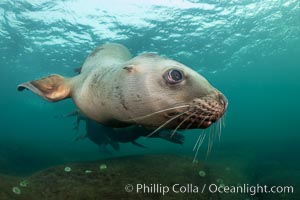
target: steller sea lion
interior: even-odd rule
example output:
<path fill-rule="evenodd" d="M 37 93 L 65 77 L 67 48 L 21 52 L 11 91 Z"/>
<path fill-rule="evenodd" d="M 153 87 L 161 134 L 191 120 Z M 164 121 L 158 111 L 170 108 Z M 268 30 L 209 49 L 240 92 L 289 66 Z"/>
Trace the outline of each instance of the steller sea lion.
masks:
<path fill-rule="evenodd" d="M 132 125 L 139 125 L 150 128 L 155 129 L 152 134 L 162 128 L 171 129 L 184 129 L 207 128 L 213 123 L 220 119 L 225 112 L 228 104 L 226 97 L 209 83 L 204 77 L 190 68 L 176 61 L 150 53 L 143 54 L 132 58 L 131 54 L 127 48 L 119 44 L 105 44 L 96 48 L 87 58 L 82 66 L 80 74 L 71 78 L 66 78 L 59 75 L 51 75 L 41 79 L 23 83 L 18 86 L 19 91 L 28 89 L 49 101 L 54 102 L 68 98 L 72 98 L 79 109 L 85 116 L 106 126 L 119 127 L 126 127 Z"/>

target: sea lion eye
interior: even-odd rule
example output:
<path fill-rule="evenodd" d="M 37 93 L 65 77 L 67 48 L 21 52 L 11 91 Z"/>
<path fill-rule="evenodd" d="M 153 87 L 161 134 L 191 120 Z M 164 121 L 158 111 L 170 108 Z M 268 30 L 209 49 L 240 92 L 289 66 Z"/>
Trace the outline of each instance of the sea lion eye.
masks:
<path fill-rule="evenodd" d="M 179 70 L 175 69 L 171 69 L 167 71 L 164 76 L 165 80 L 169 83 L 174 84 L 178 83 L 182 81 L 184 76 L 183 77 L 183 73 Z"/>

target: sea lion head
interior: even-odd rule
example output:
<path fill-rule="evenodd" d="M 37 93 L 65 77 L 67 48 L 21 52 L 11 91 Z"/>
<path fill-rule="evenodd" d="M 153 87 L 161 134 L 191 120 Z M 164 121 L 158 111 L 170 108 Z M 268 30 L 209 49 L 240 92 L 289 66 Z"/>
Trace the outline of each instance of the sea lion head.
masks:
<path fill-rule="evenodd" d="M 124 64 L 123 68 L 124 70 L 119 80 L 124 83 L 122 88 L 127 92 L 122 95 L 124 96 L 123 103 L 130 114 L 129 120 L 135 121 L 138 124 L 152 127 L 177 128 L 183 129 L 188 128 L 206 128 L 221 118 L 227 109 L 228 102 L 226 98 L 220 91 L 215 88 L 202 76 L 190 68 L 176 61 L 153 54 L 148 53 L 136 57 Z"/>

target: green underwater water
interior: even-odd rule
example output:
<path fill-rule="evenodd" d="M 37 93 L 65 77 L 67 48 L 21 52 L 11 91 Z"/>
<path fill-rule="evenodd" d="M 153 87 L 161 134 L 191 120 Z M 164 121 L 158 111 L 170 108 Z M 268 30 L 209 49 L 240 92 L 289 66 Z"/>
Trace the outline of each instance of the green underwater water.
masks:
<path fill-rule="evenodd" d="M 0 107 L 0 174 L 23 175 L 55 165 L 71 162 L 80 162 L 128 155 L 169 154 L 194 156 L 193 148 L 200 130 L 184 131 L 185 143 L 181 146 L 162 140 L 143 138 L 137 141 L 149 147 L 144 149 L 128 144 L 122 144 L 119 153 L 111 150 L 111 154 L 100 152 L 97 146 L 88 140 L 73 142 L 76 135 L 84 132 L 84 126 L 78 132 L 72 130 L 74 118 L 59 119 L 54 117 L 68 113 L 76 109 L 71 99 L 53 104 L 45 101 L 30 92 L 19 93 L 15 87 L 20 83 L 54 73 L 66 76 L 74 76 L 73 69 L 81 66 L 85 58 L 96 46 L 109 42 L 115 42 L 123 44 L 135 55 L 145 52 L 155 52 L 181 62 L 197 71 L 205 77 L 229 99 L 229 105 L 226 116 L 226 126 L 223 130 L 220 142 L 216 140 L 210 156 L 206 158 L 206 146 L 201 147 L 198 159 L 205 162 L 230 163 L 237 167 L 243 167 L 245 176 L 251 175 L 253 183 L 275 177 L 274 184 L 286 184 L 296 186 L 296 193 L 300 188 L 300 130 L 299 126 L 300 118 L 300 2 L 296 0 L 269 0 L 221 1 L 217 0 L 205 1 L 151 1 L 141 2 L 132 0 L 124 1 L 86 1 L 81 0 L 67 1 L 48 1 L 2 0 L 0 4 L 0 86 L 1 90 Z"/>

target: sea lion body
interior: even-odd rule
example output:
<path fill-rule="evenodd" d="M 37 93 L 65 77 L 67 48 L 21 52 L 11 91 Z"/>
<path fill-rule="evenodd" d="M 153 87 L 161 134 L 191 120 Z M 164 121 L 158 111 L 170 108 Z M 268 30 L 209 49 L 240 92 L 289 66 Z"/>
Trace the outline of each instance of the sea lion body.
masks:
<path fill-rule="evenodd" d="M 121 68 L 123 63 L 131 59 L 131 55 L 127 48 L 117 44 L 107 44 L 109 45 L 104 45 L 97 48 L 88 56 L 81 69 L 81 73 L 71 82 L 75 83 L 71 93 L 74 101 L 77 106 L 84 115 L 96 121 L 106 125 L 110 125 L 118 127 L 127 126 L 127 124 L 122 123 L 119 115 L 122 109 L 122 104 L 125 99 L 121 99 L 123 94 L 120 90 L 123 86 L 118 82 L 125 70 Z"/>
<path fill-rule="evenodd" d="M 118 44 L 105 44 L 95 49 L 88 57 L 85 61 L 81 69 L 81 73 L 75 77 L 66 79 L 58 75 L 54 75 L 38 80 L 25 83 L 18 86 L 19 91 L 26 88 L 31 90 L 49 101 L 57 101 L 71 97 L 81 112 L 89 118 L 107 126 L 118 127 L 125 127 L 133 124 L 156 128 L 164 124 L 164 128 L 206 128 L 219 119 L 225 113 L 227 106 L 227 100 L 223 94 L 209 84 L 207 80 L 195 71 L 180 63 L 173 60 L 161 57 L 155 54 L 143 54 L 133 58 L 127 48 Z"/>

